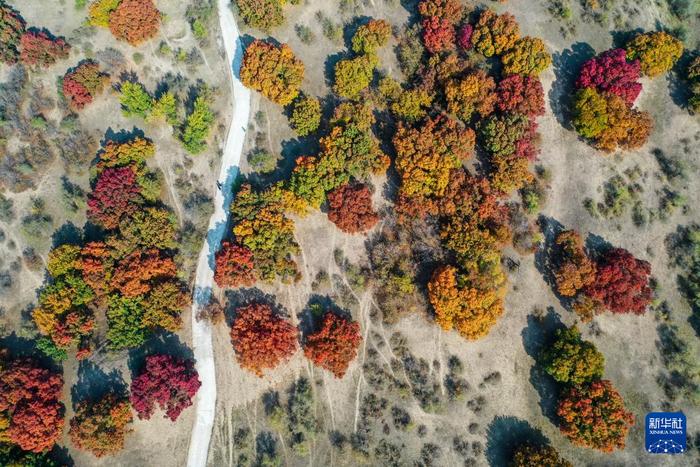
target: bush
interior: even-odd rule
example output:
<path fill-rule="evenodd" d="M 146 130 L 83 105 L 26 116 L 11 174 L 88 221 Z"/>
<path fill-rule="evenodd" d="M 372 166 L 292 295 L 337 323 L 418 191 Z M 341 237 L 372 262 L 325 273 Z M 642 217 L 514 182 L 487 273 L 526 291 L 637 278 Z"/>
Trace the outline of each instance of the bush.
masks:
<path fill-rule="evenodd" d="M 294 54 L 289 45 L 283 44 L 279 47 L 261 40 L 254 40 L 246 49 L 240 74 L 242 83 L 246 86 L 260 92 L 267 98 L 280 105 L 286 105 L 292 102 L 298 94 L 304 75 L 304 65 Z"/>
<path fill-rule="evenodd" d="M 318 99 L 311 96 L 303 96 L 294 102 L 290 119 L 291 125 L 299 136 L 306 136 L 316 131 L 320 125 L 321 117 L 321 107 Z"/>
<path fill-rule="evenodd" d="M 641 70 L 646 76 L 655 77 L 670 70 L 683 53 L 683 43 L 664 31 L 639 34 L 626 45 L 627 57 L 631 60 L 639 60 L 641 65 Z"/>
<path fill-rule="evenodd" d="M 256 148 L 249 153 L 247 157 L 248 162 L 253 170 L 260 173 L 265 174 L 271 173 L 275 171 L 277 167 L 278 157 L 264 149 Z"/>
<path fill-rule="evenodd" d="M 560 383 L 579 386 L 599 379 L 603 376 L 604 366 L 604 357 L 591 342 L 583 340 L 579 331 L 574 325 L 573 327 L 556 331 L 556 340 L 541 356 L 542 365 L 547 373 Z"/>
<path fill-rule="evenodd" d="M 284 21 L 284 17 L 282 9 L 287 0 L 235 0 L 238 12 L 243 20 L 246 24 L 266 32 L 275 27 L 282 25 Z"/>

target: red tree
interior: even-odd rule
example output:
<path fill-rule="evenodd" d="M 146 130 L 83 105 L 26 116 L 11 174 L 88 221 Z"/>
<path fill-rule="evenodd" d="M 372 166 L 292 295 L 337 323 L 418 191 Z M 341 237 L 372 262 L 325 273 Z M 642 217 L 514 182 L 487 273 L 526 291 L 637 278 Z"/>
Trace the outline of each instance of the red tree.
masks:
<path fill-rule="evenodd" d="M 581 69 L 579 77 L 576 82 L 576 88 L 592 87 L 601 92 L 609 92 L 622 98 L 628 105 L 632 105 L 642 90 L 642 85 L 638 81 L 641 75 L 640 64 L 639 60 L 627 61 L 627 52 L 623 49 L 611 49 L 585 62 Z"/>
<path fill-rule="evenodd" d="M 377 214 L 372 207 L 372 195 L 368 187 L 362 184 L 353 186 L 346 184 L 330 192 L 327 196 L 329 206 L 328 215 L 329 220 L 335 224 L 339 229 L 349 233 L 354 233 L 363 232 L 373 227 L 377 222 L 379 218 Z"/>
<path fill-rule="evenodd" d="M 63 78 L 62 92 L 72 107 L 77 109 L 81 109 L 86 105 L 92 102 L 93 98 L 100 93 L 109 79 L 108 75 L 101 72 L 97 63 L 90 61 L 83 61 L 76 67 L 68 71 Z"/>
<path fill-rule="evenodd" d="M 232 344 L 241 367 L 249 370 L 261 377 L 263 370 L 275 368 L 279 363 L 288 358 L 295 352 L 297 344 L 297 330 L 292 324 L 275 314 L 269 305 L 260 303 L 255 303 L 238 309 L 231 331 Z"/>
<path fill-rule="evenodd" d="M 35 65 L 43 67 L 47 67 L 53 64 L 58 60 L 67 58 L 69 54 L 70 46 L 64 39 L 54 37 L 47 32 L 33 29 L 26 32 L 22 35 L 20 43 L 20 58 L 21 62 L 30 66 Z"/>
<path fill-rule="evenodd" d="M 216 267 L 214 279 L 218 286 L 224 288 L 230 287 L 234 288 L 242 286 L 250 286 L 254 284 L 257 279 L 254 267 L 253 253 L 249 248 L 230 242 L 223 242 L 221 248 L 216 255 Z"/>
<path fill-rule="evenodd" d="M 197 372 L 192 361 L 179 359 L 168 355 L 152 355 L 147 357 L 144 369 L 132 382 L 130 400 L 140 419 L 150 419 L 154 412 L 156 403 L 165 412 L 165 416 L 175 422 L 183 410 L 192 405 L 192 400 L 201 385 Z"/>
<path fill-rule="evenodd" d="M 585 289 L 586 295 L 600 302 L 614 313 L 626 313 L 643 314 L 652 300 L 653 293 L 649 284 L 649 276 L 652 268 L 648 262 L 637 259 L 629 252 L 621 248 L 609 250 L 598 262 L 595 281 Z"/>
<path fill-rule="evenodd" d="M 60 400 L 63 384 L 63 380 L 61 376 L 39 366 L 30 359 L 14 360 L 4 365 L 0 371 L 0 413 L 7 413 L 9 420 L 9 426 L 3 434 L 12 442 L 25 451 L 40 452 L 50 450 L 61 435 L 64 423 L 63 417 L 64 407 Z"/>
<path fill-rule="evenodd" d="M 453 24 L 448 20 L 434 16 L 423 19 L 422 23 L 423 29 L 423 41 L 427 50 L 432 53 L 436 53 L 453 48 L 455 41 L 455 30 Z"/>
<path fill-rule="evenodd" d="M 539 78 L 535 77 L 522 75 L 518 74 L 509 76 L 503 79 L 498 85 L 497 91 L 498 97 L 497 103 L 498 109 L 502 112 L 520 113 L 532 117 L 538 117 L 544 115 L 545 111 L 544 91 Z"/>
<path fill-rule="evenodd" d="M 117 228 L 122 217 L 131 215 L 136 212 L 138 208 L 137 201 L 140 197 L 141 189 L 137 182 L 135 173 L 132 167 L 109 168 L 100 173 L 95 186 L 89 197 L 87 214 L 90 219 L 107 229 Z"/>
<path fill-rule="evenodd" d="M 343 377 L 351 361 L 356 357 L 361 338 L 359 324 L 339 316 L 331 312 L 327 312 L 324 316 L 320 329 L 306 337 L 304 344 L 304 354 L 315 364 L 331 372 L 338 378 Z"/>
<path fill-rule="evenodd" d="M 466 24 L 459 28 L 457 35 L 457 45 L 464 50 L 469 50 L 472 48 L 472 44 L 471 40 L 474 29 L 473 25 L 469 24 Z"/>

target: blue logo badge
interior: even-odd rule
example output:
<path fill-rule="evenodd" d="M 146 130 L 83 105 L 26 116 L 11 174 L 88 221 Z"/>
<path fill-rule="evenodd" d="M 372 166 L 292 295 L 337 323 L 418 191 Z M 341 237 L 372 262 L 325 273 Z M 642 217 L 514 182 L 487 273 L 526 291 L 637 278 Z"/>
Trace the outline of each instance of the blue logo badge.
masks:
<path fill-rule="evenodd" d="M 654 454 L 679 454 L 686 451 L 686 416 L 681 412 L 651 412 L 646 415 L 645 426 L 645 443 L 647 452 Z"/>

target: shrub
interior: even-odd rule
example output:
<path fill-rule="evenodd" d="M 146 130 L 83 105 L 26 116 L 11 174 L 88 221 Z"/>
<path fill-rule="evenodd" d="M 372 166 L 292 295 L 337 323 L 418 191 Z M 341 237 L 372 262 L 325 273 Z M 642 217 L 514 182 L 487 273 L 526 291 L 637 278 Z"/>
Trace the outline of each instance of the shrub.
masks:
<path fill-rule="evenodd" d="M 316 131 L 320 125 L 321 117 L 321 107 L 318 99 L 311 96 L 304 96 L 295 101 L 293 105 L 290 121 L 293 128 L 299 136 L 306 136 Z"/>
<path fill-rule="evenodd" d="M 320 328 L 307 336 L 304 341 L 304 353 L 314 364 L 332 372 L 338 379 L 343 377 L 350 363 L 357 355 L 357 350 L 361 342 L 360 327 L 358 323 L 350 321 L 331 312 L 325 312 Z"/>
<path fill-rule="evenodd" d="M 379 217 L 372 207 L 372 195 L 369 189 L 366 185 L 353 185 L 346 184 L 328 193 L 328 218 L 332 222 L 340 229 L 349 233 L 355 233 L 367 231 L 375 225 L 378 221 Z"/>
<path fill-rule="evenodd" d="M 140 419 L 150 419 L 154 412 L 156 403 L 165 413 L 165 417 L 175 421 L 183 410 L 192 405 L 192 400 L 201 385 L 197 372 L 194 368 L 194 363 L 190 360 L 183 360 L 167 355 L 151 355 L 146 358 L 145 365 L 140 374 L 132 380 L 130 400 Z"/>
<path fill-rule="evenodd" d="M 69 434 L 72 442 L 79 448 L 90 452 L 97 457 L 115 454 L 123 449 L 126 435 L 133 430 L 129 427 L 132 421 L 132 415 L 128 400 L 110 393 L 95 402 L 89 401 L 83 401 L 77 405 L 74 416 L 71 420 Z"/>
<path fill-rule="evenodd" d="M 275 171 L 277 167 L 278 157 L 264 149 L 256 148 L 249 153 L 247 157 L 248 162 L 253 170 L 260 173 L 265 174 L 271 173 Z"/>
<path fill-rule="evenodd" d="M 280 105 L 286 105 L 292 102 L 298 94 L 304 75 L 304 64 L 295 56 L 289 45 L 283 44 L 279 47 L 261 40 L 254 40 L 246 49 L 240 74 L 242 83 L 248 87 L 260 92 L 267 98 Z"/>
<path fill-rule="evenodd" d="M 576 82 L 576 88 L 582 88 L 591 87 L 600 93 L 612 93 L 622 98 L 628 105 L 632 105 L 642 90 L 642 85 L 638 81 L 641 71 L 639 60 L 627 61 L 627 52 L 623 49 L 611 49 L 585 62 L 581 69 L 579 76 Z"/>
<path fill-rule="evenodd" d="M 664 31 L 639 34 L 626 45 L 627 57 L 631 60 L 640 60 L 641 70 L 647 76 L 654 77 L 669 71 L 678 60 L 683 53 L 683 43 Z"/>
<path fill-rule="evenodd" d="M 254 268 L 253 254 L 251 250 L 243 246 L 228 242 L 223 242 L 221 248 L 216 255 L 216 260 L 215 281 L 219 287 L 224 288 L 230 287 L 234 288 L 242 286 L 250 286 L 254 284 L 257 278 Z"/>
<path fill-rule="evenodd" d="M 520 74 L 532 76 L 538 75 L 551 65 L 552 61 L 551 55 L 547 51 L 543 41 L 539 38 L 523 37 L 515 42 L 512 48 L 502 55 L 503 70 L 505 74 Z"/>
<path fill-rule="evenodd" d="M 566 391 L 559 403 L 557 413 L 560 419 L 560 428 L 563 434 L 577 445 L 597 449 L 604 452 L 611 452 L 615 449 L 623 449 L 628 431 L 634 422 L 633 414 L 625 410 L 623 399 L 608 380 L 602 380 L 579 386 L 573 386 Z"/>
<path fill-rule="evenodd" d="M 0 4 L 0 61 L 9 64 L 13 64 L 17 62 L 20 56 L 20 51 L 19 51 L 21 39 L 25 31 L 26 23 L 18 11 L 17 11 L 3 1 Z"/>
<path fill-rule="evenodd" d="M 384 46 L 388 41 L 391 36 L 391 27 L 389 23 L 383 20 L 374 20 L 374 19 L 358 28 L 352 38 L 352 50 L 358 54 L 371 54 L 376 53 L 378 49 Z"/>
<path fill-rule="evenodd" d="M 585 288 L 585 293 L 592 298 L 600 302 L 613 313 L 626 313 L 643 314 L 651 302 L 653 295 L 649 280 L 651 267 L 648 262 L 637 259 L 629 252 L 620 248 L 614 248 L 605 253 L 598 262 L 595 281 Z"/>
<path fill-rule="evenodd" d="M 232 343 L 240 366 L 261 377 L 264 370 L 274 368 L 283 361 L 291 357 L 297 348 L 297 330 L 292 324 L 273 313 L 272 309 L 268 304 L 254 303 L 237 309 L 236 314 L 231 330 Z"/>
<path fill-rule="evenodd" d="M 117 7 L 109 16 L 109 27 L 113 35 L 119 40 L 123 40 L 134 46 L 138 45 L 143 42 L 157 35 L 160 27 L 161 15 L 152 0 L 121 0 Z"/>
<path fill-rule="evenodd" d="M 41 67 L 47 67 L 53 64 L 58 60 L 65 59 L 69 56 L 70 46 L 63 38 L 55 38 L 45 31 L 33 30 L 29 30 L 22 35 L 20 42 L 20 59 L 22 63 L 32 66 L 37 65 Z"/>
<path fill-rule="evenodd" d="M 471 41 L 477 51 L 488 57 L 495 55 L 500 55 L 509 50 L 513 47 L 520 36 L 520 31 L 518 23 L 512 15 L 508 13 L 498 15 L 491 10 L 486 9 L 482 12 L 472 34 Z"/>
<path fill-rule="evenodd" d="M 591 342 L 582 340 L 579 330 L 574 326 L 570 328 L 561 329 L 556 332 L 556 341 L 542 354 L 541 359 L 544 369 L 557 381 L 561 383 L 578 386 L 598 380 L 603 376 L 604 366 L 604 357 Z"/>

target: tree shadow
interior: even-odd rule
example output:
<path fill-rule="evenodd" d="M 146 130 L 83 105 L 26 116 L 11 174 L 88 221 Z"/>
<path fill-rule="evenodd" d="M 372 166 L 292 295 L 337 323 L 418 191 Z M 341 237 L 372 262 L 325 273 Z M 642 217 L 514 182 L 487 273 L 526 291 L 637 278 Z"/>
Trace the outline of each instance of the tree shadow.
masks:
<path fill-rule="evenodd" d="M 559 249 L 555 242 L 557 236 L 562 232 L 566 230 L 565 226 L 555 219 L 540 215 L 537 222 L 543 235 L 543 241 L 541 247 L 536 250 L 535 255 L 535 267 L 542 276 L 544 280 L 557 298 L 561 306 L 566 309 L 570 309 L 572 298 L 562 296 L 558 291 L 556 281 L 555 270 L 558 269 L 558 264 Z"/>
<path fill-rule="evenodd" d="M 36 347 L 36 339 L 29 339 L 18 336 L 14 330 L 13 332 L 0 338 L 0 349 L 7 350 L 7 357 L 12 360 L 17 359 L 28 358 L 35 361 L 43 367 L 49 369 L 54 372 L 62 372 L 62 365 L 46 355 Z"/>
<path fill-rule="evenodd" d="M 80 361 L 77 374 L 78 378 L 77 382 L 71 387 L 71 398 L 74 408 L 81 402 L 88 400 L 98 400 L 109 393 L 114 393 L 120 396 L 125 396 L 128 391 L 127 386 L 123 379 L 121 372 L 116 369 L 112 369 L 109 373 L 105 372 L 102 368 L 88 360 Z"/>
<path fill-rule="evenodd" d="M 688 109 L 688 100 L 693 96 L 689 81 L 682 78 L 685 74 L 691 61 L 700 55 L 700 51 L 694 51 L 692 52 L 686 51 L 674 66 L 672 72 L 666 77 L 668 84 L 669 94 L 674 104 L 683 109 Z"/>
<path fill-rule="evenodd" d="M 131 130 L 123 129 L 116 131 L 110 126 L 105 132 L 104 138 L 100 142 L 100 146 L 104 147 L 111 142 L 119 144 L 123 144 L 128 143 L 137 138 L 147 139 L 144 131 L 134 126 Z M 99 152 L 94 162 L 99 161 Z"/>
<path fill-rule="evenodd" d="M 534 445 L 545 445 L 550 443 L 541 431 L 535 428 L 528 422 L 512 416 L 497 416 L 492 421 L 487 428 L 487 439 L 485 456 L 489 464 L 494 467 L 501 467 L 509 465 L 516 449 L 521 445 L 527 443 Z"/>
<path fill-rule="evenodd" d="M 553 54 L 553 68 L 556 78 L 548 95 L 551 108 L 557 120 L 561 126 L 568 130 L 573 130 L 571 107 L 571 103 L 575 88 L 575 81 L 578 77 L 579 71 L 584 62 L 595 55 L 595 51 L 588 43 L 578 42 L 572 45 L 571 48 Z"/>
<path fill-rule="evenodd" d="M 524 348 L 527 354 L 533 358 L 535 362 L 530 371 L 530 382 L 540 396 L 539 404 L 542 414 L 555 424 L 557 423 L 556 412 L 556 406 L 558 402 L 559 386 L 554 379 L 547 374 L 539 363 L 541 353 L 553 343 L 556 330 L 561 329 L 565 327 L 552 307 L 547 307 L 547 313 L 543 318 L 539 319 L 531 315 L 527 317 L 528 324 L 523 330 L 521 334 Z"/>
<path fill-rule="evenodd" d="M 62 245 L 75 245 L 79 246 L 82 245 L 83 239 L 83 234 L 82 229 L 79 228 L 73 223 L 69 221 L 54 231 L 52 235 L 52 249 Z"/>
<path fill-rule="evenodd" d="M 289 312 L 280 304 L 276 301 L 276 297 L 272 294 L 268 294 L 257 288 L 243 288 L 234 290 L 228 290 L 225 292 L 226 300 L 226 305 L 224 312 L 228 326 L 231 326 L 235 320 L 238 309 L 253 304 L 265 304 L 269 306 L 275 314 L 289 318 Z"/>
<path fill-rule="evenodd" d="M 614 49 L 615 48 L 625 48 L 628 42 L 630 41 L 639 34 L 646 32 L 641 28 L 637 28 L 629 30 L 621 31 L 610 31 L 611 36 Z"/>
<path fill-rule="evenodd" d="M 587 254 L 592 261 L 598 262 L 601 257 L 606 253 L 614 248 L 614 246 L 602 237 L 600 235 L 589 233 L 585 240 L 585 249 Z"/>
<path fill-rule="evenodd" d="M 137 348 L 129 351 L 129 359 L 128 366 L 132 374 L 139 374 L 145 363 L 145 357 L 156 354 L 163 354 L 168 355 L 185 360 L 194 360 L 193 350 L 188 346 L 180 341 L 178 335 L 166 331 L 162 331 L 148 339 L 144 344 Z"/>
<path fill-rule="evenodd" d="M 338 62 L 344 59 L 350 58 L 350 54 L 346 51 L 341 51 L 336 53 L 328 55 L 324 63 L 324 72 L 326 83 L 329 88 L 333 87 L 335 80 L 335 68 Z"/>

